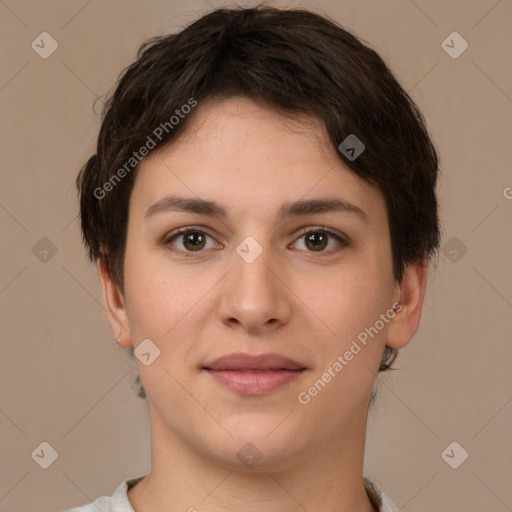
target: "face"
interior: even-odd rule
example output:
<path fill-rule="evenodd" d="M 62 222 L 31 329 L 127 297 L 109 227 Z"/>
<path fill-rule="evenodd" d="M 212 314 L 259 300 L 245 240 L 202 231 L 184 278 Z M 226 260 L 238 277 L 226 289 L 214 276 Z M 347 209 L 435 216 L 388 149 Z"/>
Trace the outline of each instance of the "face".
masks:
<path fill-rule="evenodd" d="M 198 106 L 193 120 L 179 139 L 142 160 L 130 199 L 125 259 L 125 294 L 121 305 L 108 318 L 124 327 L 124 343 L 136 346 L 148 338 L 161 354 L 148 365 L 136 360 L 150 406 L 152 420 L 169 442 L 184 446 L 224 464 L 242 465 L 239 452 L 259 457 L 261 466 L 276 468 L 298 463 L 328 440 L 340 432 L 350 436 L 365 425 L 369 397 L 385 345 L 409 340 L 415 327 L 400 327 L 391 305 L 401 299 L 399 284 L 393 279 L 389 228 L 383 195 L 343 166 L 320 124 L 314 120 L 290 120 L 247 99 L 233 98 L 220 102 L 209 101 Z M 257 360 L 234 357 L 216 365 L 215 359 L 235 354 L 253 356 L 274 354 Z M 201 205 L 168 200 L 169 197 L 209 201 Z"/>

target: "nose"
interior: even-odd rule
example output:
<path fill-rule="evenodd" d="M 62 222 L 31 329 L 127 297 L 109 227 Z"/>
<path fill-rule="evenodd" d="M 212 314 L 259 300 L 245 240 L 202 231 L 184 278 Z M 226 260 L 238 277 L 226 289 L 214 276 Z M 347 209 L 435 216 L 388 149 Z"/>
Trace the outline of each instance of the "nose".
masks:
<path fill-rule="evenodd" d="M 222 296 L 219 308 L 219 312 L 222 322 L 229 327 L 242 329 L 244 333 L 257 334 L 264 334 L 279 328 L 289 322 L 292 314 L 292 302 L 293 294 L 286 285 L 286 276 L 282 269 L 274 262 L 270 261 L 270 251 L 264 250 L 255 260 L 249 263 L 234 251 L 232 260 L 233 268 L 222 281 Z"/>

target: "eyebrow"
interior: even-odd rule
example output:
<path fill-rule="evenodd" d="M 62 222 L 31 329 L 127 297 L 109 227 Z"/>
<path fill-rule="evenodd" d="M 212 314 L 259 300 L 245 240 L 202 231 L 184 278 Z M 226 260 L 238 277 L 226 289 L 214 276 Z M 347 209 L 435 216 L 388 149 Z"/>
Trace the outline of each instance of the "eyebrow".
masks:
<path fill-rule="evenodd" d="M 327 196 L 313 199 L 292 201 L 283 203 L 279 210 L 277 218 L 280 220 L 290 217 L 295 217 L 321 213 L 337 212 L 354 214 L 366 223 L 369 223 L 368 217 L 365 211 L 358 206 L 352 203 L 342 199 Z M 221 205 L 213 201 L 200 198 L 190 198 L 174 196 L 168 196 L 161 199 L 148 208 L 145 214 L 146 219 L 159 213 L 172 212 L 188 212 L 203 215 L 221 218 L 227 218 L 227 209 Z"/>

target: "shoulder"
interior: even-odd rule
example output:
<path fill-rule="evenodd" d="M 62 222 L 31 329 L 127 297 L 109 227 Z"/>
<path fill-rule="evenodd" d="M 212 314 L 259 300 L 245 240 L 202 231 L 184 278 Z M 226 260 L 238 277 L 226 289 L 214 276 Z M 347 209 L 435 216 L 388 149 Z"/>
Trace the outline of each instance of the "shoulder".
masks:
<path fill-rule="evenodd" d="M 133 508 L 132 508 L 127 496 L 127 491 L 145 477 L 141 476 L 129 478 L 122 482 L 111 496 L 100 496 L 93 502 L 64 511 L 65 512 L 134 512 Z"/>
<path fill-rule="evenodd" d="M 111 503 L 111 497 L 103 496 L 97 498 L 94 502 L 81 506 L 70 509 L 64 512 L 112 512 Z"/>
<path fill-rule="evenodd" d="M 396 506 L 386 494 L 386 493 L 379 488 L 377 484 L 365 476 L 363 479 L 364 486 L 367 493 L 373 506 L 380 512 L 398 512 L 398 508 Z"/>

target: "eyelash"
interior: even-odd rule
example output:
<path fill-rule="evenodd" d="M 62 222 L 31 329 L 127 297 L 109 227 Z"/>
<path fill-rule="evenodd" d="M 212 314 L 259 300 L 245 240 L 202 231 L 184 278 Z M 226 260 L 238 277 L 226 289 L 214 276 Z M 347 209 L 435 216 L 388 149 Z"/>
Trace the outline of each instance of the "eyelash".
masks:
<path fill-rule="evenodd" d="M 308 228 L 302 228 L 295 242 L 306 235 L 312 233 L 324 233 L 336 239 L 339 243 L 341 247 L 327 251 L 324 250 L 320 251 L 305 251 L 314 254 L 316 253 L 321 254 L 325 254 L 330 255 L 336 253 L 351 244 L 348 241 L 334 231 L 328 228 L 319 226 L 320 227 Z M 167 246 L 171 246 L 172 241 L 182 235 L 188 233 L 200 233 L 208 236 L 214 238 L 202 229 L 191 226 L 186 226 L 188 227 L 181 228 L 171 233 L 165 239 L 163 243 Z M 194 257 L 196 254 L 205 252 L 205 250 L 193 251 L 186 251 L 179 249 L 171 248 L 171 252 L 177 252 L 181 253 L 187 257 Z"/>

